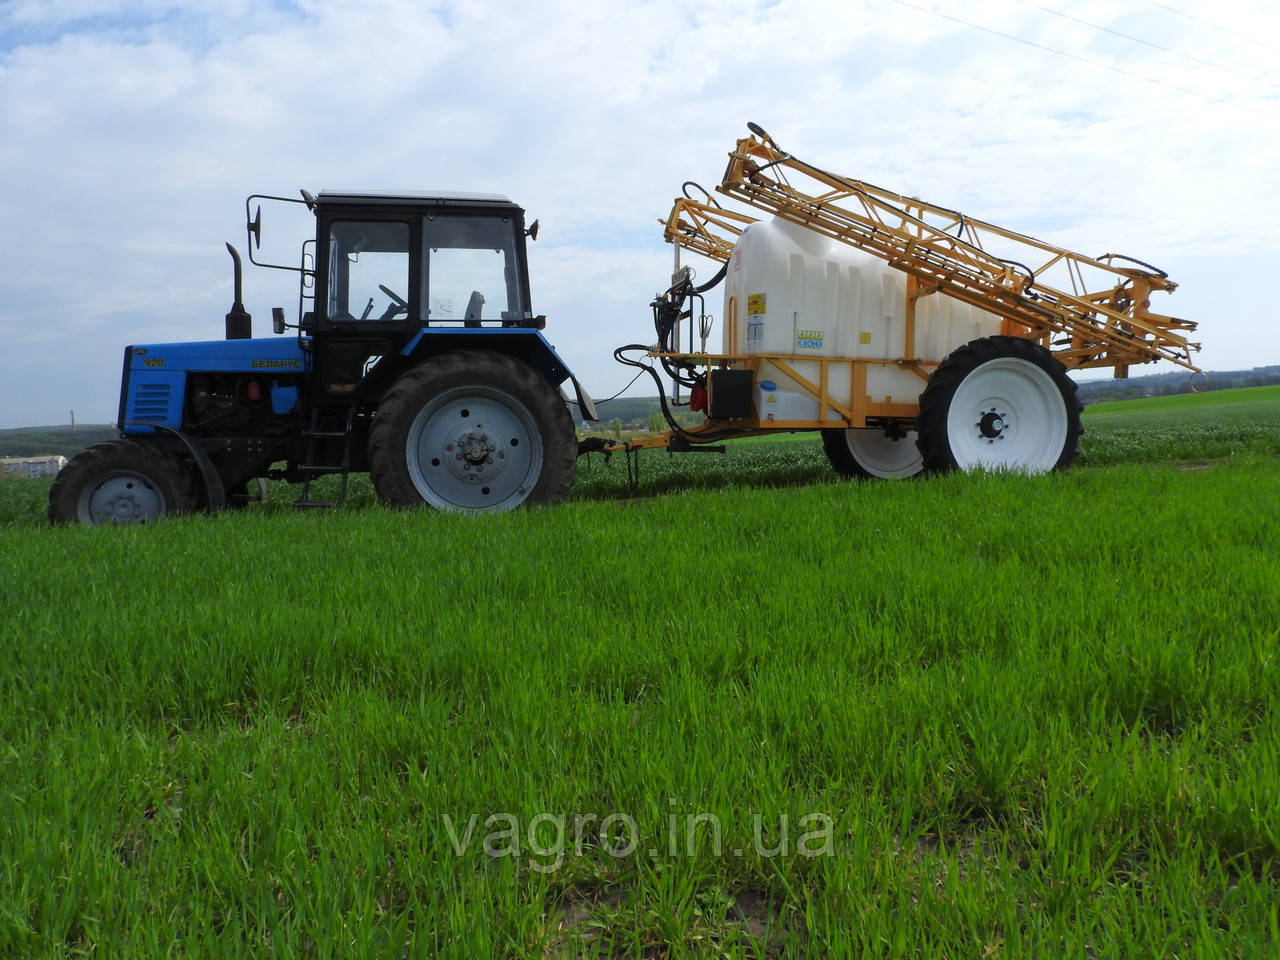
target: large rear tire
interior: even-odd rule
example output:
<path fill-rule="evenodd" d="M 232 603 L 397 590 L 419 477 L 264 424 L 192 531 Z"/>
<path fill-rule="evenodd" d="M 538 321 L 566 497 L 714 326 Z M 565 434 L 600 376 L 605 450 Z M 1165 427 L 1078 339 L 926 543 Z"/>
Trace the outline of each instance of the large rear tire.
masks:
<path fill-rule="evenodd" d="M 824 449 L 832 466 L 841 476 L 855 478 L 905 479 L 918 475 L 923 469 L 922 457 L 917 447 L 915 431 L 897 431 L 897 435 L 880 428 L 826 429 L 821 431 Z"/>
<path fill-rule="evenodd" d="M 577 446 L 572 419 L 562 398 L 540 374 L 511 356 L 483 351 L 461 351 L 432 358 L 405 374 L 382 399 L 370 429 L 369 446 L 370 473 L 379 498 L 393 506 L 429 505 L 437 509 L 458 512 L 499 512 L 524 504 L 555 502 L 566 498 L 576 473 Z"/>
<path fill-rule="evenodd" d="M 1018 337 L 996 336 L 975 340 L 952 352 L 934 372 L 921 396 L 917 422 L 918 444 L 927 471 L 984 469 L 1036 473 L 1065 469 L 1075 457 L 1082 428 L 1076 388 L 1062 364 L 1038 343 Z"/>
<path fill-rule="evenodd" d="M 196 503 L 190 474 L 174 457 L 143 442 L 123 439 L 99 443 L 77 454 L 58 474 L 50 490 L 48 516 L 53 523 L 79 523 L 87 525 L 105 525 L 152 522 L 190 512 Z"/>

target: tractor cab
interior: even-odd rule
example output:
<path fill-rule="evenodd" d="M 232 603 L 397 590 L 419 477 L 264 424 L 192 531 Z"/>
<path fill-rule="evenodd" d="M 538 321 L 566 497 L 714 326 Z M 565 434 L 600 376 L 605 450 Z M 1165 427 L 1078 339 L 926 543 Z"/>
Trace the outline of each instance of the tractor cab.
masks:
<path fill-rule="evenodd" d="M 317 269 L 316 332 L 413 331 L 426 327 L 538 327 L 530 306 L 523 209 L 499 195 L 453 193 L 385 195 L 324 191 L 315 198 L 318 259 Z"/>
<path fill-rule="evenodd" d="M 303 191 L 301 200 L 253 194 L 246 202 L 247 215 L 256 200 L 306 204 L 315 216 L 315 241 L 306 241 L 300 267 L 258 260 L 262 236 L 261 205 L 248 218 L 250 260 L 258 265 L 300 272 L 298 330 L 313 339 L 313 396 L 317 401 L 341 404 L 374 394 L 405 367 L 401 359 L 429 333 L 510 328 L 541 329 L 546 320 L 531 311 L 525 240 L 537 234 L 537 224 L 526 231 L 523 210 L 503 195 L 458 192 L 378 193 L 355 191 L 323 191 L 315 196 Z M 276 313 L 276 332 L 289 325 Z"/>
<path fill-rule="evenodd" d="M 315 199 L 317 261 L 312 309 L 300 318 L 300 328 L 314 337 L 316 399 L 335 399 L 378 392 L 403 369 L 402 355 L 427 331 L 541 327 L 530 306 L 523 210 L 505 197 L 485 194 L 444 193 L 387 195 L 350 192 L 321 192 Z"/>

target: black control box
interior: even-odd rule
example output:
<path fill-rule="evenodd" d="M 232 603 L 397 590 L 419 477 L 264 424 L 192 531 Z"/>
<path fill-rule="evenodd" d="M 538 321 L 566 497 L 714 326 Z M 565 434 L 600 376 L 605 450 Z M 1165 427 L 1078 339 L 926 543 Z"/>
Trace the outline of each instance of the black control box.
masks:
<path fill-rule="evenodd" d="M 748 370 L 710 370 L 709 375 L 709 406 L 708 417 L 715 419 L 729 419 L 750 418 L 753 414 L 752 394 L 753 384 L 753 373 Z"/>

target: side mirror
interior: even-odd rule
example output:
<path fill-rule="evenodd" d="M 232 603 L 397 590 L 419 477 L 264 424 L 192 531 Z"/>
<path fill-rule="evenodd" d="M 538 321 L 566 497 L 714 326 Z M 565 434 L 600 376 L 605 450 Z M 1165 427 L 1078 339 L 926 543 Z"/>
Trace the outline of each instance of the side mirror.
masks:
<path fill-rule="evenodd" d="M 539 221 L 535 220 L 531 226 L 527 229 L 526 234 L 530 239 L 536 241 L 539 233 Z"/>
<path fill-rule="evenodd" d="M 283 334 L 286 330 L 286 326 L 284 311 L 283 307 L 272 307 L 272 318 L 273 330 L 276 335 Z"/>
<path fill-rule="evenodd" d="M 256 208 L 254 219 L 247 223 L 247 231 L 254 249 L 260 249 L 261 237 L 261 205 Z"/>

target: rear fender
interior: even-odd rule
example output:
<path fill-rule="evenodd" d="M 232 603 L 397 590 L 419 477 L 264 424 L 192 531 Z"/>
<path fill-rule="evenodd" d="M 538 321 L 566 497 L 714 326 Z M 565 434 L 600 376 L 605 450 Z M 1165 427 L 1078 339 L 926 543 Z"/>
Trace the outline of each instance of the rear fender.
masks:
<path fill-rule="evenodd" d="M 401 355 L 416 361 L 460 349 L 483 349 L 515 356 L 530 366 L 545 378 L 552 387 L 558 387 L 573 376 L 568 367 L 539 331 L 519 328 L 496 328 L 423 328 L 402 348 Z"/>

